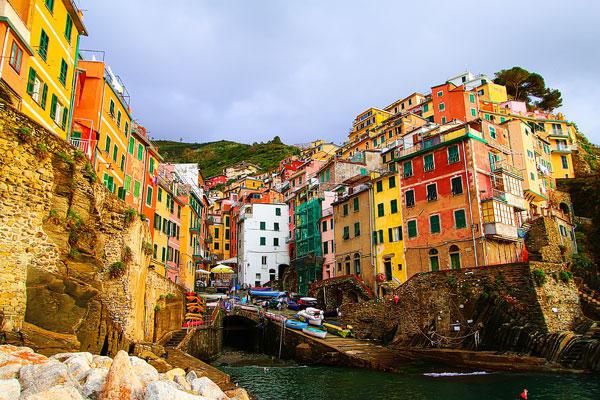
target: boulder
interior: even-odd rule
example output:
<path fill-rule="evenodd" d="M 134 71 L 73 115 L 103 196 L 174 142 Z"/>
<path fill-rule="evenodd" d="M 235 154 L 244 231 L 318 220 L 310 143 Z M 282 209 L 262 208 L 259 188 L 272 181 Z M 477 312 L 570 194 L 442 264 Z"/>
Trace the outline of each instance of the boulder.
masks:
<path fill-rule="evenodd" d="M 157 359 L 152 359 L 148 361 L 149 364 L 156 368 L 156 369 L 159 373 L 163 373 L 168 371 L 172 369 L 172 367 L 167 361 L 162 358 L 155 358 Z"/>
<path fill-rule="evenodd" d="M 140 381 L 135 374 L 132 367 L 129 356 L 125 351 L 122 350 L 117 353 L 107 374 L 105 383 L 98 397 L 99 400 L 137 400 L 143 398 L 143 387 Z"/>
<path fill-rule="evenodd" d="M 135 356 L 130 356 L 130 361 L 134 372 L 141 382 L 144 387 L 149 383 L 153 381 L 158 380 L 158 371 L 153 366 L 149 364 L 144 360 Z"/>
<path fill-rule="evenodd" d="M 190 370 L 187 374 L 186 376 L 186 380 L 191 384 L 195 379 L 199 378 L 197 374 L 194 370 Z"/>
<path fill-rule="evenodd" d="M 88 371 L 91 369 L 90 364 L 92 360 L 91 354 L 87 353 L 89 357 L 84 353 L 80 353 L 71 357 L 70 357 L 62 363 L 67 366 L 71 375 L 80 383 L 82 383 L 86 376 Z"/>
<path fill-rule="evenodd" d="M 235 389 L 229 390 L 225 392 L 228 397 L 232 400 L 250 400 L 250 397 L 246 390 L 242 388 L 237 388 Z"/>
<path fill-rule="evenodd" d="M 20 383 L 17 379 L 11 378 L 13 379 L 4 379 L 0 380 L 0 400 L 14 400 L 19 398 L 21 389 Z"/>
<path fill-rule="evenodd" d="M 147 386 L 144 398 L 144 400 L 212 400 L 212 399 L 205 397 L 192 394 L 186 392 L 178 389 L 173 385 L 166 381 L 154 381 Z"/>
<path fill-rule="evenodd" d="M 91 353 L 87 352 L 75 352 L 71 353 L 59 353 L 51 356 L 50 359 L 54 359 L 63 362 L 71 358 L 76 357 L 85 359 L 88 364 L 91 364 L 94 356 Z"/>
<path fill-rule="evenodd" d="M 11 364 L 0 367 L 0 379 L 7 379 L 16 378 L 19 376 L 19 372 L 22 367 L 22 365 L 18 363 L 11 363 Z"/>
<path fill-rule="evenodd" d="M 183 369 L 179 368 L 175 368 L 170 370 L 165 373 L 166 377 L 170 380 L 174 380 L 174 377 L 175 375 L 179 375 L 185 377 L 186 373 Z"/>
<path fill-rule="evenodd" d="M 146 350 L 144 350 L 139 355 L 138 354 L 139 358 L 149 361 L 147 360 L 153 360 L 158 358 L 158 356 L 150 351 Z"/>
<path fill-rule="evenodd" d="M 70 374 L 67 366 L 56 360 L 48 360 L 48 362 L 41 364 L 34 364 L 23 366 L 19 372 L 19 380 L 23 390 L 22 397 L 26 397 L 48 389 L 55 386 L 71 386 L 78 390 L 81 388 L 78 382 Z"/>
<path fill-rule="evenodd" d="M 191 382 L 192 390 L 193 391 L 203 396 L 216 400 L 229 400 L 228 396 L 219 388 L 219 386 L 207 377 L 200 377 Z"/>
<path fill-rule="evenodd" d="M 185 390 L 187 391 L 191 391 L 191 384 L 187 381 L 185 377 L 180 375 L 175 375 L 173 379 L 174 382 L 179 385 Z"/>
<path fill-rule="evenodd" d="M 47 389 L 31 395 L 26 396 L 22 394 L 20 398 L 22 400 L 85 400 L 78 390 L 72 386 L 68 385 L 57 385 Z"/>
<path fill-rule="evenodd" d="M 91 367 L 94 368 L 110 368 L 110 367 L 112 363 L 112 359 L 111 358 L 106 356 L 94 355 L 91 363 Z"/>
<path fill-rule="evenodd" d="M 45 363 L 48 359 L 43 355 L 34 353 L 32 349 L 28 347 L 20 347 L 9 345 L 0 345 L 0 379 L 9 379 L 18 377 L 18 374 L 22 366 L 27 365 Z"/>
<path fill-rule="evenodd" d="M 88 370 L 85 378 L 85 382 L 82 389 L 84 396 L 94 399 L 98 398 L 98 395 L 101 391 L 105 383 L 108 372 L 108 368 L 93 368 Z"/>

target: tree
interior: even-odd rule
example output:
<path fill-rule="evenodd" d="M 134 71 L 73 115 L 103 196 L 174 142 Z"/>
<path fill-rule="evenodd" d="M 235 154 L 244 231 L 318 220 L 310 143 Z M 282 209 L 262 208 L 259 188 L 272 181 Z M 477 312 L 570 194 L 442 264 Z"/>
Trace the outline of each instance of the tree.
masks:
<path fill-rule="evenodd" d="M 282 142 L 279 136 L 275 136 L 271 142 L 271 143 L 276 144 L 282 144 Z"/>
<path fill-rule="evenodd" d="M 523 101 L 530 105 L 534 105 L 546 111 L 551 111 L 561 106 L 562 102 L 561 94 L 559 90 L 555 89 L 546 88 L 544 78 L 539 74 L 534 72 L 530 72 L 520 67 L 516 66 L 509 69 L 504 69 L 496 73 L 494 82 L 506 86 L 507 90 L 507 94 L 517 101 Z M 535 99 L 541 99 L 536 102 Z"/>

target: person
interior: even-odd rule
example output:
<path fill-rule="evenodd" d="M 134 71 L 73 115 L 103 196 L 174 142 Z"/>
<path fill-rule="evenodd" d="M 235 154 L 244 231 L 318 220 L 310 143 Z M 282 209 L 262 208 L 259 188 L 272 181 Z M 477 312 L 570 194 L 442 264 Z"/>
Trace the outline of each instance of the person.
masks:
<path fill-rule="evenodd" d="M 396 294 L 394 294 L 393 299 L 394 304 L 397 305 L 399 301 L 399 296 Z"/>
<path fill-rule="evenodd" d="M 520 399 L 525 400 L 529 399 L 528 398 L 528 389 L 527 391 L 526 387 L 520 395 Z"/>

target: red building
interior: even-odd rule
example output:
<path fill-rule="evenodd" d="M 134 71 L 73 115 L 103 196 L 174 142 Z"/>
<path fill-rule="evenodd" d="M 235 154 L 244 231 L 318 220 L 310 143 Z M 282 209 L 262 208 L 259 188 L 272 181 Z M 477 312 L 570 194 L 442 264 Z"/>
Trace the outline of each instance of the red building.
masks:
<path fill-rule="evenodd" d="M 205 186 L 209 189 L 213 188 L 218 185 L 227 183 L 227 179 L 225 175 L 218 175 L 211 177 L 207 178 L 205 182 Z"/>
<path fill-rule="evenodd" d="M 433 87 L 431 96 L 434 115 L 434 122 L 440 124 L 444 124 L 453 120 L 457 119 L 465 122 L 477 119 L 479 115 L 477 92 L 467 90 L 462 85 L 458 87 L 451 83 L 444 83 L 444 84 Z"/>
<path fill-rule="evenodd" d="M 481 266 L 520 261 L 524 246 L 519 229 L 522 223 L 520 213 L 526 208 L 522 188 L 522 174 L 511 167 L 511 153 L 507 145 L 507 135 L 504 128 L 485 121 L 477 120 L 444 130 L 436 130 L 430 135 L 424 134 L 420 141 L 410 147 L 399 150 L 394 159 L 401 179 L 402 209 L 404 227 L 403 231 L 408 278 L 416 273 L 445 269 Z"/>

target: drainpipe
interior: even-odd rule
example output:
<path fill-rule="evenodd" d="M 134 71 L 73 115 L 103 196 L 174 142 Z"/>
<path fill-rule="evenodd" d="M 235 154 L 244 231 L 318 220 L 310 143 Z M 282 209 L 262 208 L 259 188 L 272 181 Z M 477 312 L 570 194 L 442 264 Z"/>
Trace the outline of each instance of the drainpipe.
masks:
<path fill-rule="evenodd" d="M 469 175 L 467 167 L 467 159 L 466 161 L 467 156 L 465 147 L 465 143 L 463 140 L 462 144 L 463 152 L 463 159 L 465 172 L 467 192 L 471 225 L 472 240 L 474 252 L 475 268 L 479 266 L 477 249 L 476 247 L 475 226 L 473 218 L 473 214 L 471 194 L 470 187 L 469 179 Z"/>
<path fill-rule="evenodd" d="M 370 245 L 372 250 L 371 253 L 371 260 L 373 267 L 374 273 L 374 287 L 376 296 L 380 295 L 379 294 L 377 279 L 378 268 L 377 263 L 377 257 L 376 253 L 377 251 L 376 247 L 373 243 L 372 233 L 374 232 L 374 223 L 373 219 L 374 207 L 374 196 L 373 185 L 369 189 L 369 196 L 371 204 L 369 215 L 369 220 L 370 232 L 371 234 L 369 238 Z"/>
<path fill-rule="evenodd" d="M 80 35 L 77 35 L 76 50 L 75 58 L 74 63 L 74 72 L 72 86 L 72 90 L 70 102 L 70 106 L 68 122 L 67 133 L 67 141 L 70 141 L 72 133 L 73 112 L 74 106 L 74 102 L 76 83 L 78 75 L 79 74 L 77 69 L 79 54 Z"/>
<path fill-rule="evenodd" d="M 6 33 L 5 34 L 5 39 L 3 44 L 1 58 L 2 62 L 0 62 L 0 77 L 1 79 L 2 75 L 4 67 L 4 62 L 6 51 L 9 33 L 10 33 L 10 27 L 7 23 Z"/>

